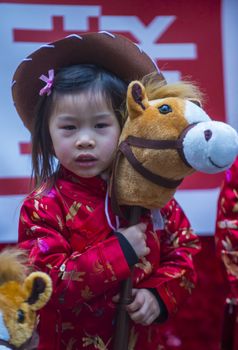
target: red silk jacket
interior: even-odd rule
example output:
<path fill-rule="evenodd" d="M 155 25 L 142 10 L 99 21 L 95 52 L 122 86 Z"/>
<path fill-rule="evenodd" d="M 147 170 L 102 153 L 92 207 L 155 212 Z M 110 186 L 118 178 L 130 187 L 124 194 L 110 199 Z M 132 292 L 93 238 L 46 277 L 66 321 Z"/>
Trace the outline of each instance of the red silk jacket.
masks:
<path fill-rule="evenodd" d="M 227 277 L 230 287 L 230 291 L 225 303 L 223 321 L 223 326 L 221 338 L 221 348 L 238 350 L 238 325 L 237 321 L 238 317 L 238 157 L 231 168 L 227 171 L 220 193 L 218 203 L 215 238 L 217 253 L 223 262 L 227 273 Z"/>
<path fill-rule="evenodd" d="M 218 202 L 217 218 L 216 223 L 216 231 L 215 235 L 217 251 L 218 254 L 222 259 L 226 268 L 228 278 L 231 288 L 231 294 L 232 298 L 238 298 L 238 157 L 232 167 L 226 173 L 225 179 L 222 186 Z"/>
<path fill-rule="evenodd" d="M 21 209 L 19 228 L 19 241 L 21 247 L 28 250 L 31 264 L 37 269 L 49 273 L 53 281 L 53 294 L 51 300 L 41 312 L 38 330 L 40 337 L 40 350 L 76 350 L 80 349 L 89 350 L 95 349 L 104 350 L 112 350 L 116 307 L 111 298 L 119 292 L 121 281 L 130 276 L 130 270 L 118 240 L 114 235 L 106 220 L 105 209 L 106 184 L 100 177 L 90 178 L 79 178 L 62 168 L 54 187 L 46 193 L 38 192 L 27 197 Z M 200 249 L 200 242 L 191 229 L 188 221 L 178 204 L 173 198 L 161 212 L 164 218 L 165 226 L 164 230 L 153 231 L 149 215 L 144 217 L 143 221 L 148 223 L 147 236 L 147 243 L 150 248 L 150 254 L 141 260 L 134 266 L 133 283 L 135 288 L 155 288 L 167 308 L 169 314 L 176 312 L 179 306 L 192 292 L 196 279 L 193 263 L 193 257 Z M 137 325 L 131 322 L 129 343 L 132 350 L 158 349 L 160 344 L 160 326 L 156 323 L 150 326 Z M 114 215 L 109 211 L 110 218 L 114 223 Z"/>

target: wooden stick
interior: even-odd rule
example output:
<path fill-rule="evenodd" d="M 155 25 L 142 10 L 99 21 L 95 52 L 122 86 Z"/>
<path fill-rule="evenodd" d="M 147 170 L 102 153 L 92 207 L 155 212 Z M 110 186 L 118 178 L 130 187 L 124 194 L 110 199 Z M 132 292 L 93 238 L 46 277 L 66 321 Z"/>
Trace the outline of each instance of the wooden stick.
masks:
<path fill-rule="evenodd" d="M 117 312 L 116 323 L 116 327 L 114 339 L 113 350 L 128 350 L 129 332 L 129 323 L 130 319 L 125 307 L 132 302 L 133 298 L 132 297 L 132 277 L 133 269 L 131 269 L 131 275 L 129 278 L 122 282 L 119 302 Z M 141 213 L 141 207 L 135 206 L 131 208 L 129 222 L 130 226 L 137 224 L 139 221 Z"/>
<path fill-rule="evenodd" d="M 238 312 L 238 300 L 234 299 L 227 298 L 226 301 L 224 311 L 224 315 L 222 333 L 221 346 L 221 350 L 235 350 L 234 346 L 235 340 L 235 335 L 236 319 Z"/>

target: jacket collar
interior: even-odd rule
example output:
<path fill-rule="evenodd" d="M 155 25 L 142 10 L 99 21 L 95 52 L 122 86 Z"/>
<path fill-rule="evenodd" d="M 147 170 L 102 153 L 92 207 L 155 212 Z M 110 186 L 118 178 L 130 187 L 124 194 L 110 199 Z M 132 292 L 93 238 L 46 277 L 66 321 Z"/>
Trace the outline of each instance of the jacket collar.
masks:
<path fill-rule="evenodd" d="M 57 182 L 61 183 L 66 181 L 71 183 L 72 192 L 80 190 L 82 190 L 86 193 L 89 193 L 91 197 L 92 196 L 100 196 L 105 197 L 105 195 L 107 188 L 107 182 L 104 180 L 99 176 L 97 176 L 89 178 L 84 178 L 76 175 L 68 170 L 62 166 L 61 166 L 59 170 L 58 178 Z M 64 186 L 62 186 L 63 190 Z"/>

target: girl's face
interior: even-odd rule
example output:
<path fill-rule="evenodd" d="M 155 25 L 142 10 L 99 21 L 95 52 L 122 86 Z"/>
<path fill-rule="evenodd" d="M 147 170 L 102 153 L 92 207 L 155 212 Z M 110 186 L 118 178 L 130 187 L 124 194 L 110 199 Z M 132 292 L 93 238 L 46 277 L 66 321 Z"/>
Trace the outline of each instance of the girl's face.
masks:
<path fill-rule="evenodd" d="M 79 176 L 88 178 L 102 174 L 110 167 L 116 150 L 120 132 L 120 127 L 114 112 L 105 99 L 101 94 L 96 95 L 91 92 L 79 92 L 81 93 L 67 94 L 58 96 L 50 116 L 49 123 L 49 129 L 55 154 L 61 164 L 70 171 Z"/>

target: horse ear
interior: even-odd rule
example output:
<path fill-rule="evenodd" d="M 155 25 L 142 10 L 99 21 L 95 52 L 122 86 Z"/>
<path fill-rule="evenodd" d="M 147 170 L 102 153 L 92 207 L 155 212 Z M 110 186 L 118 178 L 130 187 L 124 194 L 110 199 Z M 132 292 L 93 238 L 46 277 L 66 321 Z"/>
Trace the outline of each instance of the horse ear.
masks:
<path fill-rule="evenodd" d="M 148 108 L 149 104 L 148 99 L 146 95 L 145 88 L 139 81 L 134 81 L 129 84 L 127 94 L 127 104 L 128 114 L 129 118 L 133 119 L 138 117 L 139 115 L 143 114 L 144 110 Z"/>
<path fill-rule="evenodd" d="M 189 98 L 188 100 L 193 103 L 197 105 L 197 106 L 202 108 L 202 104 L 200 100 L 198 99 L 193 98 Z"/>
<path fill-rule="evenodd" d="M 50 278 L 46 273 L 40 272 L 33 272 L 25 279 L 23 287 L 26 290 L 28 297 L 26 301 L 30 306 L 32 310 L 36 311 L 43 307 L 48 301 L 49 300 L 52 293 L 52 282 Z"/>

